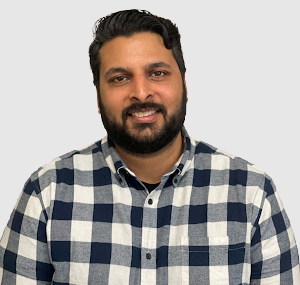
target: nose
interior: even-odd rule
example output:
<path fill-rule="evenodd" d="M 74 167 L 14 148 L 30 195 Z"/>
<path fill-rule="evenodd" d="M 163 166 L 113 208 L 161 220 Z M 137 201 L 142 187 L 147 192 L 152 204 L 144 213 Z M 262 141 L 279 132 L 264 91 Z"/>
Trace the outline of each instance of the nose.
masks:
<path fill-rule="evenodd" d="M 154 93 L 151 83 L 146 77 L 141 75 L 142 76 L 136 76 L 132 82 L 132 88 L 130 94 L 130 99 L 136 101 L 142 102 L 147 101 L 151 98 L 153 97 Z"/>

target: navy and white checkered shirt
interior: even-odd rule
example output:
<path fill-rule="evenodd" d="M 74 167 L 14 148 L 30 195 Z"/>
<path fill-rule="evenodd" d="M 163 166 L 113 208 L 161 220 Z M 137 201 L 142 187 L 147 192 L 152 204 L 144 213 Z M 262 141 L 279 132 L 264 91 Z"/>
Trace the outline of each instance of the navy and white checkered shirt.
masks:
<path fill-rule="evenodd" d="M 140 284 L 145 285 L 184 285 L 193 284 L 210 285 L 265 284 L 300 285 L 300 277 L 298 251 L 289 221 L 271 178 L 262 170 L 240 158 L 232 156 L 205 143 L 194 141 L 183 128 L 185 139 L 185 149 L 179 161 L 170 172 L 164 175 L 158 187 L 150 193 L 121 160 L 112 143 L 107 137 L 79 151 L 73 151 L 58 158 L 34 172 L 26 183 L 5 230 L 0 245 L 0 284 L 35 285 L 49 284 L 74 285 L 96 284 L 115 285 Z"/>

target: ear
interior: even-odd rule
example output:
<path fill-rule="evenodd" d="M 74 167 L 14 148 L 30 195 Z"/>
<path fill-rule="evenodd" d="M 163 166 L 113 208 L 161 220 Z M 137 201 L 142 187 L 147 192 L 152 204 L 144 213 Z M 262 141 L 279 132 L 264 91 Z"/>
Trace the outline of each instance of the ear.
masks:
<path fill-rule="evenodd" d="M 98 111 L 99 114 L 102 114 L 100 112 L 99 101 L 98 90 L 96 86 L 97 101 Z"/>
<path fill-rule="evenodd" d="M 185 75 L 185 73 L 183 77 L 183 81 L 184 85 L 183 88 L 185 88 L 186 92 L 186 101 L 188 101 L 188 93 L 186 84 Z"/>

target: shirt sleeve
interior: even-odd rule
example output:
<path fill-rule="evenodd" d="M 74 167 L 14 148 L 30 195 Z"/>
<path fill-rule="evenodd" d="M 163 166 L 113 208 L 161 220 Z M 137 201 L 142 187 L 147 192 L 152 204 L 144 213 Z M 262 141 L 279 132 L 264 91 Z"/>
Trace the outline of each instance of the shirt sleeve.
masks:
<path fill-rule="evenodd" d="M 271 179 L 266 178 L 264 185 L 264 193 L 265 193 L 260 212 L 254 226 L 251 244 L 251 285 L 260 285 L 264 284 L 269 285 L 300 285 L 299 257 L 295 239 L 288 217 L 284 209 L 273 182 Z"/>
<path fill-rule="evenodd" d="M 42 285 L 51 284 L 54 269 L 51 263 L 48 249 L 46 232 L 47 214 L 44 208 L 40 194 L 34 182 L 29 178 L 26 183 L 4 231 L 0 244 L 0 285 Z"/>

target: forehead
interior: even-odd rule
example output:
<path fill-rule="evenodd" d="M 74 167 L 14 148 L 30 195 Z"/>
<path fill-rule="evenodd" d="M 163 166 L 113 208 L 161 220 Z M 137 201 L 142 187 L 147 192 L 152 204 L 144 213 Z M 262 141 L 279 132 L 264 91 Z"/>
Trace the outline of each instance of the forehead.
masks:
<path fill-rule="evenodd" d="M 128 37 L 120 36 L 103 44 L 99 52 L 101 64 L 100 65 L 100 74 L 105 71 L 114 66 L 122 66 L 128 68 L 132 68 L 144 66 L 148 65 L 152 62 L 164 62 L 172 67 L 176 68 L 177 64 L 172 54 L 172 51 L 166 48 L 164 44 L 163 40 L 161 36 L 157 34 L 148 32 L 134 34 Z"/>

